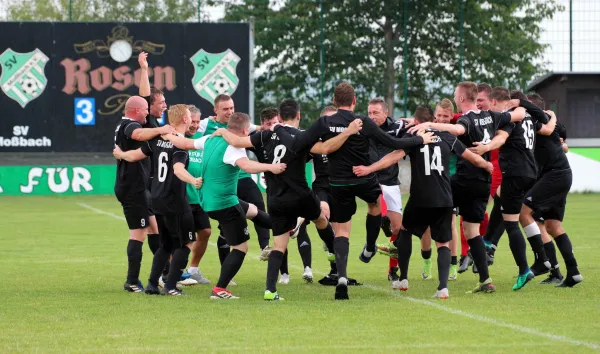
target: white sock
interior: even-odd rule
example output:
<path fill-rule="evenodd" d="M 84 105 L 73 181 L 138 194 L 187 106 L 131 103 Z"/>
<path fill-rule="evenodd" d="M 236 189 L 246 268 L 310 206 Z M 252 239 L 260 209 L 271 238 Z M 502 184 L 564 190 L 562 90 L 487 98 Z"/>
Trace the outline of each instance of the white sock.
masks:
<path fill-rule="evenodd" d="M 367 251 L 366 247 L 363 251 L 363 255 L 368 258 L 370 258 L 374 253 L 375 252 L 371 252 Z"/>
<path fill-rule="evenodd" d="M 188 269 L 188 273 L 193 274 L 199 274 L 199 268 L 197 267 L 189 267 Z"/>

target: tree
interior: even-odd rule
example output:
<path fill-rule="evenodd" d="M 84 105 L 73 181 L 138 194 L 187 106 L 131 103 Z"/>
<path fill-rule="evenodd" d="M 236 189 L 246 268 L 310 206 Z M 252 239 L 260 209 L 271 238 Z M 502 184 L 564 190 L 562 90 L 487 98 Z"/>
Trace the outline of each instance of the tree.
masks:
<path fill-rule="evenodd" d="M 538 42 L 541 21 L 552 16 L 560 7 L 555 0 L 489 0 L 485 2 L 473 0 L 395 0 L 381 1 L 359 0 L 289 0 L 278 3 L 278 9 L 268 0 L 247 0 L 241 3 L 226 6 L 226 21 L 254 21 L 256 50 L 255 66 L 260 69 L 255 84 L 255 93 L 258 109 L 286 97 L 295 97 L 303 103 L 304 111 L 316 117 L 320 108 L 320 75 L 324 77 L 323 84 L 326 95 L 325 105 L 330 103 L 332 89 L 342 80 L 350 82 L 356 88 L 360 111 L 366 111 L 366 101 L 375 96 L 383 96 L 391 108 L 401 99 L 404 82 L 403 68 L 407 69 L 408 107 L 412 110 L 417 104 L 431 104 L 443 95 L 449 95 L 460 78 L 459 68 L 462 61 L 464 79 L 500 85 L 508 81 L 510 88 L 521 87 L 536 74 L 543 70 L 544 63 L 536 63 L 545 47 Z M 459 17 L 463 18 L 463 57 L 459 56 Z M 323 72 L 320 61 L 321 49 L 324 57 Z"/>

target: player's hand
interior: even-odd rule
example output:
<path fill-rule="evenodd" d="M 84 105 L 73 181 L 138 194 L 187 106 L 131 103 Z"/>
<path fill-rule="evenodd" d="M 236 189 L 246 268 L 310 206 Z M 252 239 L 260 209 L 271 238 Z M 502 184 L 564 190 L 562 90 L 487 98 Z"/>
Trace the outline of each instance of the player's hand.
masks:
<path fill-rule="evenodd" d="M 172 134 L 176 134 L 177 132 L 172 126 L 168 125 L 161 126 L 163 127 L 158 128 L 159 133 L 162 137 L 162 135 Z"/>
<path fill-rule="evenodd" d="M 203 179 L 201 178 L 195 178 L 192 184 L 193 184 L 196 189 L 200 189 L 202 185 L 203 181 Z"/>
<path fill-rule="evenodd" d="M 405 128 L 408 128 L 413 126 L 416 125 L 416 122 L 414 118 L 398 118 L 400 119 L 397 119 L 402 121 L 406 124 Z"/>
<path fill-rule="evenodd" d="M 559 138 L 559 140 L 561 144 L 565 144 L 565 140 L 563 138 Z"/>
<path fill-rule="evenodd" d="M 226 129 L 224 128 L 219 128 L 212 133 L 213 138 L 214 137 L 219 136 L 223 136 L 226 131 Z"/>
<path fill-rule="evenodd" d="M 508 110 L 519 107 L 520 105 L 520 100 L 518 99 L 511 99 L 507 105 L 506 109 Z"/>
<path fill-rule="evenodd" d="M 417 132 L 417 136 L 421 136 L 423 139 L 423 144 L 429 144 L 434 142 L 434 133 L 432 132 L 425 132 L 425 130 L 420 130 Z"/>
<path fill-rule="evenodd" d="M 344 132 L 349 135 L 353 135 L 358 133 L 362 128 L 363 123 L 361 119 L 356 119 L 352 122 L 351 122 L 347 129 Z"/>
<path fill-rule="evenodd" d="M 470 151 L 478 155 L 482 155 L 490 151 L 489 146 L 489 145 L 481 143 L 482 142 L 473 142 L 474 147 L 469 148 Z"/>
<path fill-rule="evenodd" d="M 280 123 L 277 123 L 273 124 L 270 128 L 271 131 L 274 131 L 277 126 L 281 125 Z"/>
<path fill-rule="evenodd" d="M 550 116 L 552 118 L 556 118 L 556 116 L 554 112 L 550 110 L 544 110 L 544 112 Z"/>
<path fill-rule="evenodd" d="M 487 162 L 487 165 L 485 169 L 489 174 L 493 174 L 494 168 L 492 163 L 491 162 Z"/>
<path fill-rule="evenodd" d="M 425 123 L 418 124 L 410 128 L 407 132 L 410 134 L 415 134 L 416 132 L 430 128 L 430 124 L 429 122 L 425 122 Z"/>
<path fill-rule="evenodd" d="M 120 148 L 119 146 L 115 145 L 114 149 L 113 150 L 113 155 L 116 159 L 121 160 L 121 155 L 123 152 Z"/>
<path fill-rule="evenodd" d="M 147 70 L 148 68 L 148 64 L 147 59 L 148 53 L 144 52 L 141 52 L 138 56 L 138 62 L 142 70 Z"/>
<path fill-rule="evenodd" d="M 272 164 L 270 170 L 271 173 L 275 174 L 279 174 L 285 171 L 285 170 L 287 166 L 285 163 L 280 163 L 276 164 Z"/>
<path fill-rule="evenodd" d="M 368 175 L 372 173 L 372 172 L 369 166 L 364 166 L 360 165 L 362 166 L 353 166 L 353 172 L 359 177 L 367 176 Z"/>

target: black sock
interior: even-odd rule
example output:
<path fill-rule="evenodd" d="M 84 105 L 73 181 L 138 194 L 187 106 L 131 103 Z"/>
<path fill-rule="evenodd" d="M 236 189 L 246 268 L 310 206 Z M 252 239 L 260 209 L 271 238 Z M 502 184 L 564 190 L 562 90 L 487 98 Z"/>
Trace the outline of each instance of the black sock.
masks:
<path fill-rule="evenodd" d="M 381 214 L 373 215 L 367 214 L 366 221 L 366 231 L 367 235 L 366 246 L 366 250 L 369 252 L 376 252 L 376 242 L 381 228 L 382 218 Z"/>
<path fill-rule="evenodd" d="M 189 255 L 191 251 L 189 248 L 184 246 L 176 249 L 172 256 L 170 271 L 168 275 L 164 286 L 168 289 L 175 289 L 177 283 L 180 279 L 183 272 L 187 264 Z"/>
<path fill-rule="evenodd" d="M 258 211 L 257 215 L 253 218 L 252 219 L 253 223 L 257 226 L 268 229 L 272 229 L 272 224 L 270 216 L 266 212 L 259 210 Z"/>
<path fill-rule="evenodd" d="M 230 252 L 230 247 L 225 239 L 221 234 L 217 239 L 218 254 L 219 256 L 220 264 L 223 265 L 223 263 L 229 254 Z"/>
<path fill-rule="evenodd" d="M 284 257 L 284 253 L 276 250 L 272 250 L 269 255 L 268 262 L 267 271 L 266 286 L 266 290 L 273 292 L 277 292 L 276 286 L 279 270 L 281 266 Z"/>
<path fill-rule="evenodd" d="M 439 282 L 438 291 L 448 287 L 448 281 L 450 266 L 451 252 L 449 248 L 445 246 L 437 248 L 437 260 L 438 268 Z"/>
<path fill-rule="evenodd" d="M 153 260 L 151 270 L 149 278 L 149 283 L 156 287 L 158 286 L 158 281 L 165 267 L 168 262 L 170 254 L 170 251 L 165 250 L 162 246 L 155 252 Z"/>
<path fill-rule="evenodd" d="M 544 243 L 544 249 L 547 256 L 549 260 L 551 265 L 551 269 L 557 269 L 560 267 L 559 266 L 556 254 L 556 249 L 553 242 L 551 240 L 550 242 Z"/>
<path fill-rule="evenodd" d="M 222 288 L 226 288 L 231 280 L 232 280 L 242 266 L 246 253 L 236 249 L 233 249 L 229 254 L 222 264 L 220 276 L 216 286 Z"/>
<path fill-rule="evenodd" d="M 564 260 L 568 275 L 575 275 L 579 274 L 577 267 L 577 262 L 573 254 L 571 241 L 566 233 L 558 236 L 554 239 L 559 250 Z"/>
<path fill-rule="evenodd" d="M 426 260 L 430 259 L 432 254 L 432 250 L 430 249 L 426 251 L 422 250 L 421 251 L 422 258 Z"/>
<path fill-rule="evenodd" d="M 458 262 L 457 257 L 458 256 L 451 256 L 451 265 L 457 265 Z"/>
<path fill-rule="evenodd" d="M 509 242 L 510 248 L 516 263 L 519 268 L 519 274 L 523 274 L 529 269 L 527 261 L 526 250 L 526 245 L 524 240 L 524 236 L 519 228 L 518 222 L 514 221 L 505 221 L 506 228 L 509 238 Z"/>
<path fill-rule="evenodd" d="M 396 242 L 396 246 L 398 250 L 398 261 L 400 272 L 400 280 L 407 279 L 409 264 L 410 259 L 412 251 L 412 235 L 409 231 L 405 230 L 400 230 Z"/>
<path fill-rule="evenodd" d="M 306 224 L 301 225 L 297 239 L 298 246 L 298 250 L 300 254 L 304 268 L 308 267 L 312 267 L 312 248 L 310 239 L 306 229 Z"/>
<path fill-rule="evenodd" d="M 347 278 L 347 268 L 349 249 L 349 239 L 346 237 L 337 236 L 334 240 L 334 247 L 335 253 L 336 263 L 338 270 L 338 276 L 340 277 Z"/>
<path fill-rule="evenodd" d="M 280 267 L 279 269 L 281 274 L 289 274 L 288 263 L 288 251 L 286 248 L 286 250 L 283 254 L 283 258 L 281 262 Z"/>
<path fill-rule="evenodd" d="M 131 239 L 128 241 L 127 252 L 128 262 L 127 279 L 127 283 L 133 285 L 137 285 L 139 281 L 139 275 L 141 266 L 142 258 L 142 250 L 143 242 Z"/>
<path fill-rule="evenodd" d="M 337 267 L 337 263 L 335 262 L 330 262 L 330 273 L 328 274 L 337 274 L 338 272 Z"/>
<path fill-rule="evenodd" d="M 163 281 L 166 280 L 170 271 L 170 261 L 169 259 L 166 263 L 162 273 L 163 279 Z M 172 255 L 173 254 L 169 255 L 172 256 Z M 171 258 L 170 256 L 169 258 Z"/>
<path fill-rule="evenodd" d="M 149 234 L 147 235 L 148 245 L 152 253 L 153 254 L 157 253 L 156 252 L 160 247 L 160 235 L 158 234 Z"/>
<path fill-rule="evenodd" d="M 468 242 L 474 262 L 479 272 L 479 282 L 482 283 L 488 279 L 489 275 L 485 245 L 481 236 L 477 236 L 468 240 Z"/>
<path fill-rule="evenodd" d="M 545 253 L 543 242 L 541 235 L 542 234 L 537 234 L 530 237 L 526 237 L 529 243 L 534 254 L 535 260 L 536 261 L 540 260 L 540 261 L 544 262 L 548 259 Z"/>
<path fill-rule="evenodd" d="M 500 197 L 496 195 L 494 197 L 493 208 L 490 215 L 488 225 L 487 231 L 484 237 L 484 240 L 497 246 L 498 243 L 505 230 L 505 225 L 503 219 L 501 207 Z"/>
<path fill-rule="evenodd" d="M 334 240 L 335 237 L 334 232 L 330 223 L 328 223 L 325 229 L 317 229 L 318 234 L 321 239 L 326 245 L 329 253 L 335 253 L 334 250 L 333 244 Z"/>

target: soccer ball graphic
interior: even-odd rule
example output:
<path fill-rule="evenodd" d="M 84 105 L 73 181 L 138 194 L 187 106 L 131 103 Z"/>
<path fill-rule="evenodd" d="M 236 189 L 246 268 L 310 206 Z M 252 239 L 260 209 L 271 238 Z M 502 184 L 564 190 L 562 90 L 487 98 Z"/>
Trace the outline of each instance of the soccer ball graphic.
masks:
<path fill-rule="evenodd" d="M 26 77 L 21 80 L 21 87 L 24 92 L 32 96 L 36 94 L 36 93 L 39 89 L 37 81 L 31 78 L 27 77 Z"/>
<path fill-rule="evenodd" d="M 224 94 L 228 92 L 229 91 L 231 86 L 230 85 L 229 81 L 225 79 L 219 78 L 214 81 L 214 87 L 216 91 L 220 94 Z"/>

